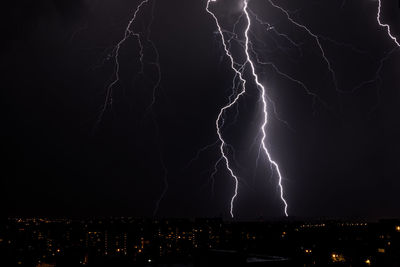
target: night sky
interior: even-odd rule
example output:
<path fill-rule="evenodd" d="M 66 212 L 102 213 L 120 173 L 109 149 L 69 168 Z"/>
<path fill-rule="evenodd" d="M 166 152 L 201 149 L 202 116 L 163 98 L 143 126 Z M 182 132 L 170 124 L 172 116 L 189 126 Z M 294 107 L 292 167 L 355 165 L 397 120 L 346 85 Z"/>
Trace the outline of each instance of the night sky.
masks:
<path fill-rule="evenodd" d="M 217 141 L 215 121 L 221 107 L 227 103 L 231 90 L 233 74 L 229 61 L 224 55 L 214 20 L 205 10 L 206 0 L 153 0 L 143 9 L 134 25 L 135 30 L 151 38 L 158 50 L 162 75 L 160 87 L 156 91 L 156 103 L 148 110 L 152 97 L 152 87 L 158 75 L 154 66 L 155 53 L 146 42 L 144 52 L 144 75 L 140 74 L 139 48 L 137 39 L 131 37 L 120 49 L 120 82 L 114 87 L 112 106 L 108 106 L 101 121 L 97 122 L 104 103 L 107 87 L 114 78 L 113 48 L 122 38 L 126 26 L 139 0 L 22 0 L 14 1 L 1 11 L 1 31 L 4 39 L 1 43 L 1 152 L 1 209 L 3 215 L 54 215 L 58 216 L 107 215 L 152 216 L 156 203 L 163 191 L 166 170 L 169 188 L 160 204 L 157 216 L 198 217 L 229 216 L 229 203 L 235 186 L 223 163 L 219 164 L 213 188 L 210 176 L 220 155 L 217 144 L 200 154 L 197 160 L 191 162 L 199 149 Z M 250 8 L 279 31 L 288 35 L 301 46 L 295 47 L 286 40 L 255 23 L 251 30 L 251 37 L 263 60 L 273 62 L 282 71 L 303 82 L 321 99 L 315 101 L 297 84 L 277 74 L 271 67 L 257 65 L 257 72 L 276 106 L 277 116 L 271 114 L 267 130 L 270 152 L 279 164 L 284 178 L 283 182 L 290 215 L 299 217 L 342 216 L 374 218 L 400 216 L 400 75 L 400 52 L 384 30 L 377 25 L 376 17 L 378 2 L 369 0 L 329 1 L 285 0 L 274 2 L 291 11 L 295 20 L 307 26 L 318 35 L 335 72 L 340 92 L 335 89 L 330 75 L 313 38 L 287 20 L 284 14 L 264 0 L 251 0 Z M 235 203 L 235 214 L 238 219 L 276 218 L 284 215 L 277 185 L 277 176 L 273 175 L 264 155 L 256 165 L 262 118 L 259 90 L 249 79 L 247 92 L 236 107 L 227 112 L 223 135 L 235 151 L 235 162 L 230 152 L 233 168 L 240 178 L 239 195 Z M 240 1 L 220 0 L 211 6 L 224 28 L 231 30 L 240 13 Z M 400 9 L 396 0 L 383 0 L 382 20 L 390 24 L 394 35 L 400 37 Z M 232 45 L 232 50 L 238 60 L 242 60 L 241 48 L 237 43 Z M 375 80 L 381 59 L 391 51 L 380 72 L 379 78 Z M 357 85 L 370 80 L 374 81 L 350 93 Z M 239 39 L 245 26 L 243 20 L 238 26 Z M 151 24 L 152 10 L 155 18 Z"/>

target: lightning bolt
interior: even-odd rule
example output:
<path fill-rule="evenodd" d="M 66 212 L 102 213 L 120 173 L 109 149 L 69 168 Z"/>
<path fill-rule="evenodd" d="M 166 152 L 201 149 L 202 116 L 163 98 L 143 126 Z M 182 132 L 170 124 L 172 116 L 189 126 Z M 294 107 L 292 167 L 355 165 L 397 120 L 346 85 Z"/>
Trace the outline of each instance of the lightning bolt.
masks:
<path fill-rule="evenodd" d="M 224 36 L 223 31 L 216 16 L 210 9 L 210 2 L 216 2 L 216 0 L 207 0 L 206 10 L 213 18 L 216 24 L 221 39 L 225 54 L 229 59 L 231 64 L 231 68 L 235 73 L 239 79 L 242 85 L 241 91 L 237 94 L 235 98 L 232 100 L 225 106 L 221 108 L 215 123 L 218 137 L 220 142 L 220 147 L 219 147 L 221 155 L 226 165 L 227 169 L 234 181 L 235 186 L 234 189 L 234 194 L 231 199 L 230 206 L 230 213 L 233 219 L 234 215 L 233 212 L 233 208 L 234 202 L 238 194 L 238 186 L 239 180 L 238 178 L 230 166 L 230 162 L 225 152 L 226 143 L 221 132 L 221 128 L 224 124 L 224 120 L 223 116 L 224 112 L 233 106 L 238 102 L 240 98 L 246 91 L 246 81 L 243 77 L 242 73 L 236 66 L 235 62 L 231 53 L 228 48 L 227 43 Z"/>
<path fill-rule="evenodd" d="M 207 3 L 206 10 L 213 18 L 217 27 L 222 43 L 226 55 L 229 59 L 231 64 L 231 68 L 239 79 L 242 85 L 241 91 L 226 105 L 221 108 L 216 120 L 216 125 L 217 133 L 220 143 L 220 152 L 227 169 L 235 183 L 234 194 L 231 199 L 230 208 L 230 213 L 233 219 L 234 215 L 233 210 L 234 206 L 234 202 L 238 194 L 238 187 L 239 179 L 232 169 L 228 156 L 225 152 L 225 148 L 227 145 L 222 135 L 221 128 L 224 124 L 224 113 L 233 106 L 236 105 L 240 98 L 246 91 L 246 81 L 243 76 L 241 69 L 248 65 L 250 66 L 252 76 L 255 83 L 260 90 L 261 94 L 261 98 L 263 105 L 263 110 L 264 118 L 259 130 L 262 132 L 261 146 L 269 162 L 274 168 L 278 175 L 278 183 L 280 190 L 280 195 L 281 199 L 284 204 L 284 212 L 287 217 L 288 215 L 288 205 L 284 196 L 281 171 L 277 162 L 273 160 L 271 155 L 266 145 L 267 134 L 266 133 L 266 128 L 268 121 L 267 100 L 266 89 L 260 82 L 250 55 L 250 45 L 249 33 L 251 26 L 251 20 L 248 8 L 248 0 L 243 0 L 243 12 L 245 16 L 247 25 L 244 31 L 245 39 L 245 45 L 244 52 L 246 56 L 245 63 L 238 67 L 228 47 L 227 42 L 224 36 L 224 32 L 217 17 L 210 9 L 211 2 L 216 2 L 216 0 L 208 0 Z M 221 161 L 217 161 L 217 164 Z"/>
<path fill-rule="evenodd" d="M 386 28 L 387 33 L 388 35 L 393 41 L 396 45 L 398 47 L 400 47 L 400 44 L 396 37 L 395 37 L 392 35 L 390 25 L 386 24 L 381 22 L 381 16 L 382 0 L 378 0 L 378 9 L 377 16 L 376 18 L 378 23 L 381 27 Z"/>
<path fill-rule="evenodd" d="M 169 187 L 168 180 L 168 170 L 165 164 L 164 159 L 161 153 L 160 154 L 160 160 L 161 164 L 164 174 L 163 176 L 164 188 L 159 198 L 156 202 L 155 208 L 153 212 L 153 217 L 157 215 L 159 208 L 161 202 L 165 196 L 167 192 Z"/>
<path fill-rule="evenodd" d="M 268 160 L 274 167 L 278 175 L 278 183 L 280 190 L 280 195 L 281 199 L 284 204 L 284 211 L 286 216 L 288 216 L 288 205 L 284 195 L 282 183 L 282 177 L 281 172 L 279 166 L 276 161 L 273 160 L 268 150 L 265 142 L 267 137 L 266 132 L 266 128 L 268 121 L 268 117 L 266 96 L 266 92 L 265 88 L 259 81 L 258 75 L 256 73 L 255 67 L 253 62 L 251 59 L 249 52 L 249 38 L 248 33 L 251 26 L 251 21 L 248 10 L 248 0 L 244 0 L 244 6 L 243 10 L 246 16 L 247 20 L 247 27 L 245 30 L 245 35 L 246 43 L 245 41 L 246 51 L 245 51 L 247 58 L 247 62 L 249 62 L 254 80 L 257 85 L 261 90 L 261 97 L 263 104 L 264 121 L 261 126 L 262 138 L 261 143 L 262 141 L 262 147 L 266 156 L 267 156 Z"/>
<path fill-rule="evenodd" d="M 106 91 L 106 95 L 104 104 L 99 116 L 98 120 L 98 124 L 100 123 L 109 105 L 112 106 L 113 98 L 113 90 L 115 86 L 119 83 L 120 79 L 120 60 L 119 62 L 121 46 L 132 36 L 136 37 L 140 48 L 140 60 L 142 67 L 143 71 L 143 47 L 140 34 L 135 32 L 131 29 L 142 7 L 151 0 L 143 0 L 137 7 L 134 12 L 133 17 L 129 21 L 127 26 L 125 29 L 123 38 L 120 40 L 114 48 L 112 54 L 114 54 L 114 74 L 115 78 L 108 86 Z"/>
<path fill-rule="evenodd" d="M 147 29 L 147 33 L 144 39 L 140 32 L 136 32 L 131 28 L 133 28 L 139 14 L 144 6 L 150 2 L 150 0 L 142 0 L 135 9 L 132 16 L 125 29 L 123 37 L 115 46 L 112 52 L 114 64 L 114 79 L 107 87 L 104 105 L 98 118 L 97 125 L 100 123 L 108 106 L 112 106 L 113 102 L 113 89 L 120 81 L 120 71 L 121 67 L 120 62 L 120 52 L 122 47 L 131 37 L 135 37 L 139 46 L 139 57 L 141 68 L 138 74 L 145 76 L 144 70 L 145 66 L 144 58 L 145 56 L 145 47 L 143 41 L 151 47 L 155 54 L 155 60 L 147 63 L 156 69 L 157 74 L 157 78 L 153 85 L 152 92 L 151 101 L 149 105 L 146 109 L 146 113 L 152 108 L 156 101 L 156 90 L 160 87 L 161 81 L 161 68 L 159 62 L 159 53 L 154 43 L 150 38 L 151 32 L 151 27 L 154 20 L 154 11 L 156 0 L 152 0 L 151 15 L 151 19 Z M 160 154 L 160 161 L 163 171 L 163 180 L 164 188 L 159 198 L 156 202 L 155 207 L 153 212 L 153 216 L 156 216 L 158 212 L 160 204 L 167 192 L 169 187 L 168 182 L 168 171 L 161 153 Z M 152 121 L 154 125 L 157 137 L 159 134 L 159 129 L 156 121 L 154 112 L 152 112 Z"/>
<path fill-rule="evenodd" d="M 330 61 L 326 55 L 326 53 L 321 43 L 320 38 L 319 36 L 315 34 L 306 26 L 294 20 L 291 16 L 288 11 L 274 3 L 272 0 L 268 0 L 269 3 L 274 7 L 278 9 L 285 14 L 285 15 L 290 22 L 300 28 L 307 32 L 315 41 L 320 51 L 321 55 L 323 59 L 326 63 L 328 69 L 331 75 L 335 89 L 338 91 L 340 91 L 338 87 L 337 81 L 336 78 L 336 74 L 332 67 L 332 65 Z"/>
<path fill-rule="evenodd" d="M 400 48 L 400 45 L 396 37 L 392 35 L 390 26 L 391 25 L 382 23 L 381 18 L 382 6 L 382 2 L 381 0 L 377 0 L 378 2 L 378 8 L 377 12 L 376 19 L 380 27 L 381 27 L 385 28 L 390 39 L 395 43 L 396 47 L 388 52 L 380 61 L 377 69 L 374 76 L 370 79 L 362 82 L 351 90 L 348 92 L 352 93 L 369 84 L 377 83 L 381 81 L 381 77 L 380 75 L 385 63 L 390 57 L 390 56 Z M 378 90 L 378 97 L 379 95 L 379 88 Z"/>

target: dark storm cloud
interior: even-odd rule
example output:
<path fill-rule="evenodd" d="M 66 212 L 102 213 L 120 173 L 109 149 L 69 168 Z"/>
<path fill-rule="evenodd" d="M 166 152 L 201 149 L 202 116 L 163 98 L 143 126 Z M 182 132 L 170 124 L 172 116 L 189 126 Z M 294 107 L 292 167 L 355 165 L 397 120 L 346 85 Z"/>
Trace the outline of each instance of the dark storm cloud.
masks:
<path fill-rule="evenodd" d="M 73 17 L 83 13 L 87 7 L 87 1 L 81 0 L 74 0 L 70 1 L 66 0 L 59 1 L 61 0 L 53 0 L 52 3 L 56 8 L 57 11 L 64 16 L 69 17 Z"/>

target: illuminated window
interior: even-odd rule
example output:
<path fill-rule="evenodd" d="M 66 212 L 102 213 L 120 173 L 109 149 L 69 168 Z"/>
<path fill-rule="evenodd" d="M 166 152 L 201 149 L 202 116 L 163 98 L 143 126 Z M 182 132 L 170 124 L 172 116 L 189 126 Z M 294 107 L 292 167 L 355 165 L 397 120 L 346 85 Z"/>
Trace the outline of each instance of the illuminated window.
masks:
<path fill-rule="evenodd" d="M 344 262 L 346 261 L 343 255 L 342 254 L 332 253 L 331 258 L 333 262 Z"/>

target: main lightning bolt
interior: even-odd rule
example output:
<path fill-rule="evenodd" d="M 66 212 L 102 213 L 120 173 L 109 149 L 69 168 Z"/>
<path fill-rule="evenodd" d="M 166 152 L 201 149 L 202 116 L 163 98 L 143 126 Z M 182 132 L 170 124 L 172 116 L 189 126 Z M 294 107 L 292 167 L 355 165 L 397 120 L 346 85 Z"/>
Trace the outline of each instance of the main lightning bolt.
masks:
<path fill-rule="evenodd" d="M 378 4 L 377 21 L 378 23 L 381 27 L 386 28 L 388 36 L 389 36 L 398 47 L 400 47 L 400 44 L 396 37 L 392 35 L 390 25 L 381 22 L 381 16 L 382 0 L 378 0 Z"/>
<path fill-rule="evenodd" d="M 284 204 L 284 212 L 287 217 L 288 215 L 288 205 L 284 195 L 282 183 L 282 175 L 278 163 L 272 159 L 271 155 L 266 145 L 266 140 L 267 136 L 266 132 L 266 128 L 268 121 L 267 100 L 266 89 L 260 82 L 250 55 L 250 46 L 249 33 L 251 26 L 251 20 L 248 8 L 248 0 L 243 0 L 243 12 L 245 15 L 247 25 L 244 32 L 245 38 L 245 49 L 246 61 L 239 68 L 236 64 L 225 39 L 222 28 L 217 17 L 209 8 L 211 2 L 216 2 L 216 0 L 208 0 L 207 3 L 206 10 L 213 18 L 216 24 L 222 43 L 226 55 L 229 59 L 231 64 L 231 69 L 235 72 L 235 76 L 239 77 L 242 87 L 241 91 L 226 105 L 222 107 L 217 117 L 216 124 L 217 134 L 220 141 L 220 148 L 221 156 L 225 163 L 227 169 L 235 183 L 235 187 L 234 194 L 231 199 L 230 212 L 231 216 L 234 217 L 233 210 L 234 202 L 238 194 L 238 186 L 239 180 L 232 168 L 228 157 L 225 152 L 226 143 L 221 132 L 221 128 L 224 123 L 224 113 L 238 102 L 240 98 L 246 91 L 246 81 L 243 77 L 242 70 L 248 63 L 251 69 L 251 73 L 255 83 L 261 92 L 261 98 L 263 105 L 264 120 L 260 127 L 262 133 L 261 146 L 269 162 L 275 169 L 279 178 L 278 182 L 280 190 L 280 195 L 281 199 Z"/>
<path fill-rule="evenodd" d="M 250 57 L 249 50 L 249 38 L 248 33 L 251 26 L 251 21 L 248 10 L 248 0 L 244 0 L 244 6 L 243 10 L 246 16 L 247 20 L 247 27 L 245 31 L 245 37 L 246 41 L 245 44 L 246 48 L 245 51 L 247 58 L 247 62 L 249 62 L 254 80 L 257 85 L 261 90 L 261 98 L 263 103 L 263 107 L 264 119 L 262 126 L 261 124 L 262 139 L 261 141 L 263 150 L 269 161 L 274 167 L 278 175 L 279 181 L 278 179 L 278 184 L 280 188 L 280 197 L 284 204 L 284 211 L 286 216 L 288 216 L 288 211 L 287 213 L 288 205 L 286 200 L 284 197 L 282 182 L 282 177 L 281 172 L 279 166 L 276 161 L 273 160 L 266 146 L 265 142 L 267 137 L 266 134 L 266 128 L 268 121 L 268 117 L 266 96 L 266 92 L 265 88 L 259 81 L 258 75 L 256 73 L 254 64 Z"/>

